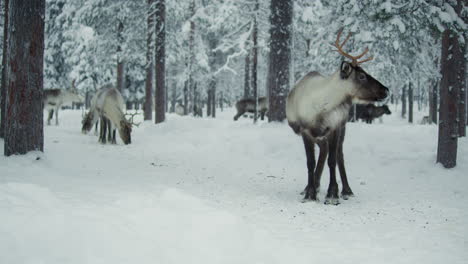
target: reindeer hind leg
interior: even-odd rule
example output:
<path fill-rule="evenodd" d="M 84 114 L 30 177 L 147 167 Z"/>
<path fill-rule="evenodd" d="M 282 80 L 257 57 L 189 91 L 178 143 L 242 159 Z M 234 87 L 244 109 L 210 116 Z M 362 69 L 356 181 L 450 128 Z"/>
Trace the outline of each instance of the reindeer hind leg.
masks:
<path fill-rule="evenodd" d="M 342 190 L 341 194 L 342 198 L 346 200 L 350 197 L 355 196 L 354 195 L 349 185 L 345 168 L 344 162 L 343 145 L 346 129 L 345 127 L 344 127 L 340 129 L 340 132 L 338 144 L 337 159 L 338 167 L 340 174 L 342 185 Z"/>
<path fill-rule="evenodd" d="M 306 135 L 302 135 L 303 140 L 306 153 L 307 162 L 308 176 L 308 183 L 303 192 L 304 196 L 304 200 L 317 200 L 317 196 L 315 180 L 314 174 L 315 164 L 315 155 L 314 144 L 315 144 L 312 139 L 308 136 Z"/>

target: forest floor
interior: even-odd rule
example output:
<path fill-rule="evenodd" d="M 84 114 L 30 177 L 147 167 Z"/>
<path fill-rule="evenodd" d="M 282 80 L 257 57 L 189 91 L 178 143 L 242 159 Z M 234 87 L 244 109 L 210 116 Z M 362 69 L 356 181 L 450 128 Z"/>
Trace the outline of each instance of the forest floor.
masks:
<path fill-rule="evenodd" d="M 352 123 L 348 125 L 344 151 L 350 184 L 356 196 L 336 206 L 323 204 L 328 182 L 328 170 L 325 166 L 319 202 L 303 202 L 300 193 L 306 185 L 305 155 L 301 138 L 295 135 L 286 124 L 253 123 L 247 118 L 232 122 L 233 109 L 218 112 L 217 119 L 182 117 L 169 114 L 167 123 L 156 125 L 146 121 L 133 130 L 131 145 L 101 145 L 94 134 L 81 135 L 81 111 L 61 111 L 60 126 L 45 126 L 45 152 L 7 158 L 0 156 L 0 263 L 11 264 L 22 263 L 75 264 L 102 263 L 178 263 L 374 263 L 466 263 L 468 256 L 468 139 L 459 139 L 458 167 L 446 170 L 436 163 L 437 126 L 409 124 L 396 114 L 384 117 L 384 123 Z"/>

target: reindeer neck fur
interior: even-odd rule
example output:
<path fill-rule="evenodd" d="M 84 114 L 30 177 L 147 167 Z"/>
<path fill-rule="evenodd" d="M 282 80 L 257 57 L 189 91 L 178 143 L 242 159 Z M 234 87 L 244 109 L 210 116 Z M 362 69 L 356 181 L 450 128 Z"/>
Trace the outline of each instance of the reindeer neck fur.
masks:
<path fill-rule="evenodd" d="M 286 113 L 289 124 L 292 126 L 296 133 L 306 133 L 313 137 L 324 137 L 330 132 L 341 126 L 346 121 L 352 102 L 352 93 L 353 87 L 351 83 L 343 80 L 339 77 L 339 72 L 335 72 L 332 76 L 325 77 L 317 73 L 309 74 L 296 84 L 288 97 L 286 107 Z"/>
<path fill-rule="evenodd" d="M 125 117 L 125 115 L 123 111 L 124 101 L 121 95 L 116 89 L 112 88 L 113 89 L 108 89 L 104 91 L 98 96 L 96 104 L 96 111 L 100 112 L 103 115 L 111 121 L 111 122 L 117 129 L 121 129 L 121 121 L 128 122 Z"/>

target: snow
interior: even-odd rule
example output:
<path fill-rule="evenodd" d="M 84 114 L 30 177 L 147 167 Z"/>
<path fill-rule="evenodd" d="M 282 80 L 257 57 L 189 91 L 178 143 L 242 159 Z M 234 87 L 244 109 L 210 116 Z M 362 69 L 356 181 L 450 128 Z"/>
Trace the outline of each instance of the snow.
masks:
<path fill-rule="evenodd" d="M 0 263 L 266 263 L 304 263 L 312 261 L 319 263 L 381 263 L 382 259 L 389 263 L 464 263 L 468 256 L 468 196 L 467 192 L 468 142 L 465 137 L 459 140 L 458 167 L 448 170 L 434 163 L 437 145 L 437 127 L 432 125 L 411 125 L 400 119 L 398 111 L 392 106 L 393 115 L 384 117 L 384 122 L 371 125 L 352 123 L 348 125 L 344 151 L 348 174 L 355 196 L 337 206 L 323 205 L 328 181 L 328 169 L 324 170 L 319 203 L 313 202 L 302 203 L 300 194 L 306 183 L 305 157 L 302 142 L 285 124 L 271 124 L 264 122 L 254 125 L 246 118 L 232 122 L 233 110 L 217 111 L 219 117 L 215 119 L 184 117 L 169 115 L 166 123 L 157 126 L 147 121 L 134 130 L 131 145 L 100 145 L 95 135 L 83 135 L 80 131 L 81 111 L 61 110 L 61 126 L 45 126 L 45 152 L 0 159 Z M 419 120 L 423 113 L 416 113 L 415 120 Z"/>

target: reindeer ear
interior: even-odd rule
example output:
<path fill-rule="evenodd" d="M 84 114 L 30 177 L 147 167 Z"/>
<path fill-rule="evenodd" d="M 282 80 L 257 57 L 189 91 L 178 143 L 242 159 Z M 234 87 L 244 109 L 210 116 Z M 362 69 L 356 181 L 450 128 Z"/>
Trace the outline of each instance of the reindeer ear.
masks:
<path fill-rule="evenodd" d="M 345 61 L 343 61 L 341 65 L 340 72 L 340 77 L 343 79 L 347 79 L 350 75 L 353 69 L 350 63 Z"/>

